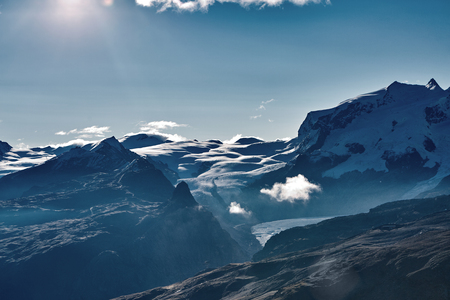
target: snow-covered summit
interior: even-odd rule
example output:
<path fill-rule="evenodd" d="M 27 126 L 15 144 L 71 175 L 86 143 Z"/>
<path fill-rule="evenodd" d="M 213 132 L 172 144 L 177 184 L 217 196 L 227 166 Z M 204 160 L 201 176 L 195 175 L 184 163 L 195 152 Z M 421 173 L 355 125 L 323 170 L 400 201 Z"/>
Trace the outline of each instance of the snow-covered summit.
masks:
<path fill-rule="evenodd" d="M 318 161 L 324 157 L 339 157 L 344 161 L 321 174 L 325 177 L 340 178 L 343 174 L 353 171 L 363 172 L 369 170 L 388 172 L 390 167 L 389 160 L 407 155 L 417 157 L 427 168 L 440 167 L 434 179 L 418 184 L 416 193 L 436 185 L 442 178 L 450 174 L 450 159 L 447 152 L 450 147 L 450 138 L 448 134 L 450 127 L 450 92 L 442 90 L 435 80 L 431 79 L 426 86 L 413 85 L 395 82 L 386 88 L 345 101 L 335 108 L 319 111 L 310 112 L 300 128 L 298 134 L 298 152 L 310 155 L 310 160 Z M 413 191 L 409 196 L 415 196 Z"/>
<path fill-rule="evenodd" d="M 124 166 L 138 157 L 136 154 L 124 148 L 117 139 L 114 137 L 107 138 L 92 145 L 89 145 L 82 148 L 77 147 L 70 150 L 57 157 L 53 158 L 54 164 L 51 168 L 55 170 L 60 169 L 81 168 L 101 170 L 113 170 Z"/>

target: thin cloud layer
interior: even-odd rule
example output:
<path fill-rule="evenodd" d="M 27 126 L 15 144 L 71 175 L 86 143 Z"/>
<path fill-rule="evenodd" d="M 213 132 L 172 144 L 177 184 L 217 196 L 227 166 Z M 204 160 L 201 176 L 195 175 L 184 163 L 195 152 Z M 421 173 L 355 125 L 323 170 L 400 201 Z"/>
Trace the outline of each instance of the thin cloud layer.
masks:
<path fill-rule="evenodd" d="M 62 136 L 74 134 L 79 134 L 78 138 L 86 138 L 101 137 L 105 137 L 105 133 L 110 132 L 110 127 L 108 126 L 100 127 L 94 126 L 90 126 L 92 127 L 87 127 L 81 130 L 75 129 L 71 130 L 67 132 L 63 131 L 56 132 L 55 135 L 60 135 Z"/>
<path fill-rule="evenodd" d="M 179 11 L 187 11 L 191 12 L 196 11 L 207 11 L 209 7 L 216 2 L 221 3 L 235 3 L 240 5 L 246 8 L 253 5 L 258 7 L 263 8 L 267 6 L 279 6 L 285 2 L 289 2 L 299 6 L 310 4 L 318 4 L 322 3 L 327 4 L 331 4 L 330 0 L 216 0 L 193 0 L 189 1 L 173 0 L 136 0 L 136 4 L 143 6 L 150 7 L 155 7 L 159 8 L 157 12 L 162 12 L 171 9 Z"/>
<path fill-rule="evenodd" d="M 286 183 L 275 183 L 271 189 L 261 189 L 260 192 L 268 195 L 279 202 L 288 201 L 292 203 L 296 201 L 308 201 L 311 193 L 321 191 L 320 186 L 310 183 L 303 175 L 299 174 L 298 176 L 286 179 Z"/>

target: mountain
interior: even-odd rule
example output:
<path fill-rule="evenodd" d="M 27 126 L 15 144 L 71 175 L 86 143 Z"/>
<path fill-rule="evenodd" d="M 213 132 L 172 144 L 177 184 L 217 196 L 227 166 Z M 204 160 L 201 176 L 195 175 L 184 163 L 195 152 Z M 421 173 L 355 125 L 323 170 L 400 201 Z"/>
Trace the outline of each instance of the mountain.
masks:
<path fill-rule="evenodd" d="M 363 233 L 368 230 L 381 227 L 389 228 L 390 227 L 395 228 L 404 223 L 411 222 L 432 214 L 448 210 L 450 210 L 450 196 L 442 196 L 434 198 L 405 200 L 390 202 L 371 209 L 368 213 L 337 217 L 322 221 L 316 224 L 292 228 L 281 232 L 271 237 L 265 245 L 264 248 L 253 256 L 253 260 L 258 261 L 270 257 L 296 251 L 299 251 L 341 241 Z"/>
<path fill-rule="evenodd" d="M 0 142 L 0 157 L 2 157 L 8 152 L 13 148 L 7 143 L 2 141 L 0 141 Z"/>
<path fill-rule="evenodd" d="M 443 179 L 450 176 L 450 157 L 448 153 L 450 142 L 448 131 L 450 127 L 450 91 L 444 91 L 433 79 L 425 86 L 412 85 L 395 82 L 383 89 L 348 100 L 333 108 L 309 113 L 298 131 L 297 144 L 297 157 L 283 168 L 267 174 L 249 185 L 241 200 L 242 204 L 259 216 L 268 220 L 306 216 L 331 216 L 368 211 L 371 207 L 390 201 L 450 193 L 450 185 L 438 186 L 448 181 Z M 309 182 L 320 186 L 320 191 L 311 192 L 309 201 L 298 201 L 294 203 L 279 203 L 260 193 L 261 189 L 271 189 L 275 183 L 285 183 L 287 179 L 304 175 Z"/>
<path fill-rule="evenodd" d="M 448 276 L 450 269 L 450 211 L 444 210 L 409 222 L 393 224 L 384 224 L 338 242 L 304 250 L 287 253 L 259 261 L 240 264 L 231 264 L 221 268 L 203 273 L 178 283 L 127 296 L 118 297 L 114 300 L 212 299 L 242 300 L 247 299 L 285 300 L 292 299 L 330 300 L 383 299 L 446 299 L 450 284 Z M 406 207 L 411 207 L 409 202 Z"/>
<path fill-rule="evenodd" d="M 31 188 L 39 188 L 40 186 L 54 184 L 63 181 L 74 179 L 79 176 L 91 174 L 98 172 L 109 172 L 126 165 L 139 156 L 126 149 L 113 137 L 99 142 L 95 144 L 88 150 L 77 147 L 47 161 L 41 165 L 31 168 L 22 170 L 0 178 L 0 199 L 14 198 L 19 197 Z"/>
<path fill-rule="evenodd" d="M 15 172 L 25 169 L 29 168 L 36 165 L 41 164 L 55 156 L 54 154 L 50 154 L 40 149 L 16 149 L 11 147 L 8 143 L 0 141 L 0 177 Z"/>
<path fill-rule="evenodd" d="M 175 188 L 159 169 L 146 160 L 125 148 L 113 137 L 91 145 L 88 149 L 74 148 L 40 165 L 5 176 L 0 179 L 2 195 L 0 202 L 0 294 L 6 299 L 105 299 L 179 281 L 208 268 L 221 266 L 231 262 L 242 262 L 250 258 L 220 225 L 213 215 L 195 201 L 186 183 L 182 182 Z"/>

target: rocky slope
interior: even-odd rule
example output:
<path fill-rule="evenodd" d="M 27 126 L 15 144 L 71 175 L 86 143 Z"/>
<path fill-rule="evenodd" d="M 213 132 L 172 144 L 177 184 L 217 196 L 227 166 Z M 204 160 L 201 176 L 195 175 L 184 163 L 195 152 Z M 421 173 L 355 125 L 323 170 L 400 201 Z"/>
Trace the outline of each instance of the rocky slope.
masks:
<path fill-rule="evenodd" d="M 225 299 L 229 300 L 236 299 L 278 299 L 344 300 L 369 299 L 447 299 L 450 286 L 450 211 L 444 211 L 420 219 L 416 221 L 402 224 L 395 227 L 381 226 L 340 242 L 316 248 L 284 254 L 257 262 L 241 264 L 234 264 L 195 276 L 182 282 L 136 294 L 116 298 L 116 300 L 161 299 Z"/>

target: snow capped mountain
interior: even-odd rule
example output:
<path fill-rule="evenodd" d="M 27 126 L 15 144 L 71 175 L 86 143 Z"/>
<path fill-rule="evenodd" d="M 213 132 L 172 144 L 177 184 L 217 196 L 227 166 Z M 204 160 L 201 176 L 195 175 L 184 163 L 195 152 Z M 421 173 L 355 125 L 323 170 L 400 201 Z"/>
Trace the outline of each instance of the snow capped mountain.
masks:
<path fill-rule="evenodd" d="M 450 175 L 450 160 L 447 155 L 450 144 L 450 137 L 447 133 L 450 123 L 450 89 L 444 90 L 432 79 L 424 86 L 395 82 L 385 88 L 344 101 L 334 108 L 310 112 L 300 127 L 296 138 L 289 141 L 280 140 L 267 142 L 255 137 L 243 137 L 233 143 L 226 143 L 216 140 L 202 142 L 195 140 L 173 142 L 162 136 L 147 134 L 130 134 L 118 140 L 112 138 L 78 148 L 36 148 L 16 161 L 23 169 L 26 164 L 25 157 L 34 157 L 34 162 L 41 162 L 50 159 L 46 165 L 53 169 L 76 169 L 107 170 L 120 169 L 140 156 L 145 158 L 175 184 L 180 179 L 187 182 L 198 202 L 211 208 L 217 214 L 228 213 L 232 203 L 242 209 L 233 211 L 249 217 L 252 210 L 256 210 L 254 217 L 265 213 L 257 213 L 262 208 L 249 203 L 266 203 L 271 214 L 280 209 L 279 216 L 268 218 L 263 221 L 273 221 L 285 213 L 285 209 L 291 214 L 281 218 L 292 218 L 303 216 L 297 209 L 290 210 L 285 204 L 267 200 L 261 201 L 259 190 L 271 188 L 275 182 L 283 183 L 288 178 L 304 175 L 306 179 L 323 188 L 312 196 L 322 199 L 315 201 L 323 206 L 337 196 L 347 198 L 342 184 L 348 185 L 352 181 L 356 182 L 355 189 L 372 194 L 364 207 L 356 210 L 366 209 L 381 203 L 379 194 L 367 186 L 370 181 L 387 201 L 402 198 L 411 198 L 420 195 L 445 193 L 444 179 Z M 16 153 L 12 148 L 0 163 L 3 174 L 13 171 L 13 157 Z M 330 211 L 314 212 L 313 216 L 336 215 L 330 204 Z M 242 189 L 255 189 L 255 194 L 243 196 Z M 315 205 L 311 203 L 299 210 L 305 212 Z M 57 152 L 63 153 L 57 158 L 53 155 Z M 342 191 L 332 197 L 332 191 Z M 272 206 L 281 207 L 286 206 L 283 210 Z"/>
<path fill-rule="evenodd" d="M 438 168 L 437 174 L 425 182 L 420 182 L 415 189 L 405 194 L 403 198 L 410 198 L 416 196 L 422 191 L 435 187 L 442 178 L 450 174 L 450 160 L 448 156 L 448 151 L 450 144 L 450 137 L 448 133 L 450 126 L 449 114 L 450 104 L 449 92 L 442 90 L 433 78 L 426 86 L 407 85 L 396 82 L 384 89 L 349 100 L 332 109 L 309 113 L 305 121 L 300 128 L 298 137 L 300 153 L 309 153 L 311 160 L 318 161 L 325 157 L 341 157 L 344 161 L 322 173 L 324 177 L 340 178 L 343 174 L 354 171 L 362 172 L 369 170 L 387 172 L 391 169 L 395 168 L 400 157 L 409 157 L 411 163 L 421 167 Z"/>
<path fill-rule="evenodd" d="M 216 215 L 229 215 L 229 207 L 243 187 L 259 178 L 265 174 L 284 167 L 295 155 L 295 142 L 281 140 L 266 142 L 259 139 L 251 138 L 242 138 L 234 143 L 230 144 L 215 140 L 200 142 L 196 140 L 166 143 L 154 146 L 134 149 L 132 150 L 138 154 L 154 161 L 163 163 L 176 172 L 182 180 L 187 182 L 194 196 L 202 205 L 206 205 Z"/>
<path fill-rule="evenodd" d="M 249 186 L 240 199 L 245 207 L 267 221 L 283 218 L 340 215 L 367 211 L 372 207 L 386 202 L 417 197 L 433 196 L 450 193 L 450 157 L 447 152 L 450 147 L 449 125 L 450 91 L 444 91 L 433 78 L 426 86 L 406 84 L 395 82 L 383 89 L 345 101 L 333 108 L 309 113 L 299 129 L 297 140 L 297 157 L 282 169 L 269 173 Z M 274 188 L 276 183 L 286 189 L 288 180 L 302 175 L 316 187 L 304 201 L 291 200 L 291 203 L 275 204 L 266 196 L 261 195 L 260 191 Z"/>
<path fill-rule="evenodd" d="M 51 158 L 41 165 L 19 171 L 0 178 L 0 199 L 4 199 L 12 197 L 18 197 L 31 188 L 34 187 L 44 186 L 64 180 L 70 180 L 77 177 L 98 172 L 109 172 L 122 167 L 140 157 L 139 156 L 123 147 L 114 137 L 99 142 L 94 145 L 88 150 L 81 148 L 74 148 L 56 157 Z"/>

